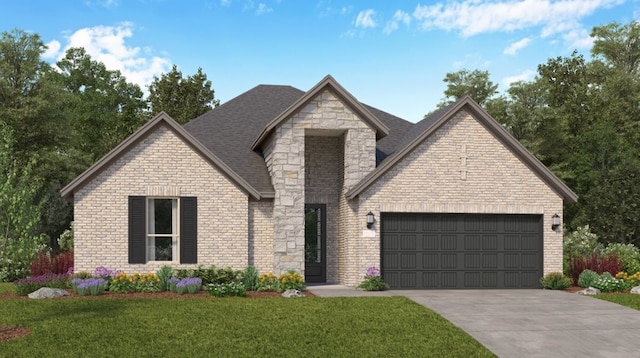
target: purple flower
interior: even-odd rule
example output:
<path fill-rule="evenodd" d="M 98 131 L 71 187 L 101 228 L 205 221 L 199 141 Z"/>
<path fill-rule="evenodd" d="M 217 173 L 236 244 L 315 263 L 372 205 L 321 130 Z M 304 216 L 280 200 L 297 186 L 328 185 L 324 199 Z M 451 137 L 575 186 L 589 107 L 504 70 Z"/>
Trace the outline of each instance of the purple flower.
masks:
<path fill-rule="evenodd" d="M 186 277 L 188 278 L 184 278 L 177 283 L 176 287 L 185 287 L 193 285 L 197 285 L 200 286 L 202 282 L 202 279 L 197 277 Z"/>
<path fill-rule="evenodd" d="M 180 279 L 179 279 L 175 277 L 172 277 L 167 280 L 168 285 L 169 284 L 173 284 L 175 283 L 176 285 L 179 281 L 180 283 Z"/>
<path fill-rule="evenodd" d="M 380 269 L 375 266 L 370 266 L 372 267 L 368 267 L 366 272 L 366 276 L 371 277 L 377 277 L 381 275 Z"/>
<path fill-rule="evenodd" d="M 103 266 L 98 266 L 94 271 L 93 276 L 104 277 L 114 277 L 119 274 L 123 272 L 124 271 L 118 270 L 111 270 Z"/>

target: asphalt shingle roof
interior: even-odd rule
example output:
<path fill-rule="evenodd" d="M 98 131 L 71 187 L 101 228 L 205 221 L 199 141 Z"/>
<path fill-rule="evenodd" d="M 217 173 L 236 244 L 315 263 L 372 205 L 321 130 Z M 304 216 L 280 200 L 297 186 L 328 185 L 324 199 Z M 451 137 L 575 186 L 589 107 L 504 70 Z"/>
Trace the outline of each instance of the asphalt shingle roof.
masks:
<path fill-rule="evenodd" d="M 268 123 L 284 111 L 306 93 L 291 86 L 269 85 L 259 85 L 195 119 L 184 125 L 185 129 L 240 176 L 262 194 L 274 193 L 269 174 L 262 153 L 251 149 L 252 144 Z M 370 106 L 363 104 L 374 116 L 389 128 L 389 134 L 377 142 L 377 158 L 379 162 L 395 151 L 398 143 L 411 128 L 413 124 L 405 120 Z"/>

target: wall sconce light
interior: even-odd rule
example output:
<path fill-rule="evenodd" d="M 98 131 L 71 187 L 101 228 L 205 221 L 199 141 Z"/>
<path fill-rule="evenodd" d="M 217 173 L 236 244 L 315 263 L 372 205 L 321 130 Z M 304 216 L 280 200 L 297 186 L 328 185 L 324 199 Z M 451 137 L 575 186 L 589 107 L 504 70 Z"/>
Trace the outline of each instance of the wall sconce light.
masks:
<path fill-rule="evenodd" d="M 375 221 L 375 219 L 374 215 L 370 210 L 367 215 L 367 228 L 370 229 L 372 228 Z"/>
<path fill-rule="evenodd" d="M 552 225 L 551 227 L 553 231 L 556 231 L 560 226 L 561 225 L 560 221 L 560 217 L 557 213 L 552 216 Z"/>

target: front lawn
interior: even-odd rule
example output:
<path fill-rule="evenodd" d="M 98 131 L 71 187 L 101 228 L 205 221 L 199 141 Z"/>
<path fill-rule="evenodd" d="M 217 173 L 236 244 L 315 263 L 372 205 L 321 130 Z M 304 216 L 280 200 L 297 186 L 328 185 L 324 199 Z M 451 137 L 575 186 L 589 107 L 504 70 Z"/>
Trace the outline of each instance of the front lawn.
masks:
<path fill-rule="evenodd" d="M 596 295 L 595 296 L 596 298 L 608 301 L 638 310 L 640 310 L 640 295 L 634 294 L 605 293 Z"/>
<path fill-rule="evenodd" d="M 0 355 L 10 357 L 54 356 L 111 357 L 115 356 L 140 357 L 149 356 L 284 357 L 353 357 L 419 356 L 492 357 L 492 353 L 468 335 L 435 313 L 404 297 L 361 297 L 357 298 L 314 298 L 294 299 L 272 298 L 250 299 L 244 298 L 114 299 L 0 300 L 0 326 L 18 326 L 30 328 L 33 333 L 23 338 L 0 342 Z"/>
<path fill-rule="evenodd" d="M 0 294 L 6 293 L 10 293 L 15 291 L 14 289 L 15 285 L 12 283 L 8 283 L 0 282 Z"/>

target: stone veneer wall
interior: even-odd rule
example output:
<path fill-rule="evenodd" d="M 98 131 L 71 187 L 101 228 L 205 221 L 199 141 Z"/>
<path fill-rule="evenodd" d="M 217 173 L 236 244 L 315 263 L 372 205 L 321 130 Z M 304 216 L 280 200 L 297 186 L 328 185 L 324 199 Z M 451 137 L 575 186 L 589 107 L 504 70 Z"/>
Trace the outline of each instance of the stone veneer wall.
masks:
<path fill-rule="evenodd" d="M 344 157 L 343 153 L 344 145 L 344 139 L 342 135 L 338 137 L 324 137 L 309 136 L 305 137 L 305 204 L 326 204 L 326 253 L 327 283 L 333 283 L 338 281 L 337 262 L 337 256 L 339 212 L 339 198 L 342 191 L 344 172 Z"/>
<path fill-rule="evenodd" d="M 247 229 L 248 196 L 165 126 L 161 126 L 107 168 L 77 192 L 74 196 L 75 271 L 93 271 L 97 265 L 122 270 L 128 273 L 156 271 L 161 266 L 169 264 L 174 268 L 192 268 L 198 265 L 183 265 L 178 262 L 149 262 L 145 264 L 128 264 L 128 195 L 165 197 L 194 196 L 198 197 L 198 263 L 207 266 L 214 264 L 220 267 L 230 266 L 242 270 L 248 263 Z"/>
<path fill-rule="evenodd" d="M 269 272 L 273 272 L 273 239 L 274 235 L 273 218 L 273 200 L 267 200 L 257 201 L 249 200 L 249 265 L 255 266 L 259 271 L 264 273 Z"/>
<path fill-rule="evenodd" d="M 305 138 L 308 130 L 339 130 L 345 132 L 344 159 L 344 185 L 349 188 L 375 168 L 375 132 L 351 111 L 329 90 L 325 90 L 307 104 L 298 112 L 275 129 L 275 135 L 264 144 L 263 149 L 275 192 L 273 215 L 274 221 L 274 273 L 278 274 L 292 268 L 304 273 L 304 221 L 305 187 Z M 340 215 L 344 214 L 341 210 Z"/>
<path fill-rule="evenodd" d="M 379 221 L 381 212 L 481 213 L 510 214 L 544 214 L 543 226 L 544 248 L 543 269 L 545 274 L 554 271 L 562 271 L 562 234 L 551 230 L 551 216 L 556 213 L 562 216 L 562 198 L 556 193 L 467 112 L 462 111 L 392 168 L 359 196 L 360 203 L 358 217 L 363 217 L 371 210 Z M 380 231 L 377 222 L 375 238 L 362 238 L 359 246 L 361 250 L 352 258 L 358 272 L 363 272 L 369 265 L 380 265 Z M 349 275 L 346 284 L 357 285 L 359 280 L 357 275 Z"/>

